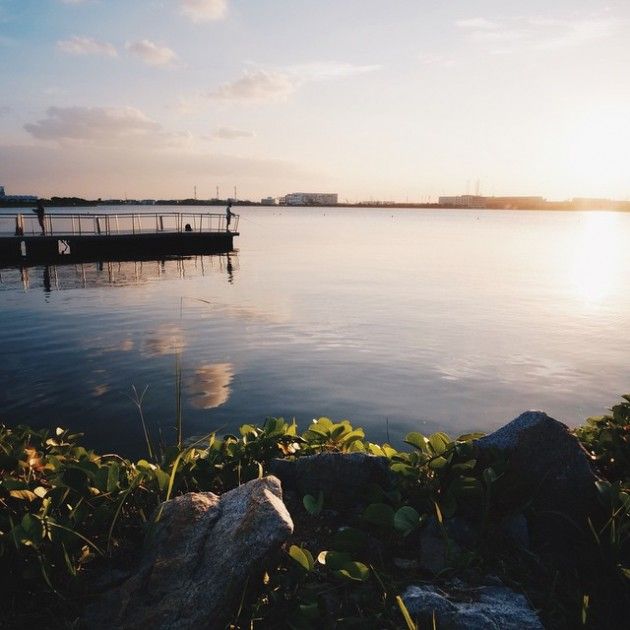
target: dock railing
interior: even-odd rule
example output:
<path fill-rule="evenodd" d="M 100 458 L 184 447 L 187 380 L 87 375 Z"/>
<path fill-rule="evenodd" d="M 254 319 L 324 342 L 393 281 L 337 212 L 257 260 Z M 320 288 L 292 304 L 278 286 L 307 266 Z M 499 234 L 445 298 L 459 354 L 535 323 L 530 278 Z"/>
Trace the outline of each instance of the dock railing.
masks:
<path fill-rule="evenodd" d="M 51 212 L 45 214 L 44 221 L 46 236 L 106 235 L 104 236 L 192 232 L 227 232 L 226 213 L 180 213 L 176 212 L 108 213 L 59 213 Z M 33 236 L 40 235 L 42 231 L 36 214 L 28 212 L 8 214 L 0 213 L 0 236 Z M 231 232 L 238 232 L 239 215 L 234 214 L 229 227 Z"/>

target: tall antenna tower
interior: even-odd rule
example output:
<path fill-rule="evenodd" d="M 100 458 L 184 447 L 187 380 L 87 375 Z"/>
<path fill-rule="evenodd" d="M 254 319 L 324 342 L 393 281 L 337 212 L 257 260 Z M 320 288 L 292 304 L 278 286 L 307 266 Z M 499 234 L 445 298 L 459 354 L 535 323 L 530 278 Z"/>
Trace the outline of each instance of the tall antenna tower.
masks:
<path fill-rule="evenodd" d="M 197 187 L 198 186 L 194 185 L 194 199 L 197 200 Z"/>
<path fill-rule="evenodd" d="M 216 189 L 216 198 L 218 201 L 219 197 L 219 187 L 217 184 Z"/>

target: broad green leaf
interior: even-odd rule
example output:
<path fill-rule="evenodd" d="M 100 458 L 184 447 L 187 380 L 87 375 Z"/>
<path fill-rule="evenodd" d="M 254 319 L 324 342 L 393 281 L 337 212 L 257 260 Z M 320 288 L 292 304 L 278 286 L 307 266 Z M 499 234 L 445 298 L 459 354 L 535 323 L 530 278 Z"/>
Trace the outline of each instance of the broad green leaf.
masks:
<path fill-rule="evenodd" d="M 411 432 L 405 437 L 404 441 L 409 444 L 415 447 L 424 452 L 426 452 L 427 448 L 427 438 L 420 433 L 416 432 Z"/>
<path fill-rule="evenodd" d="M 363 518 L 370 523 L 383 527 L 392 527 L 394 522 L 394 511 L 392 507 L 383 503 L 373 503 L 367 506 L 363 514 Z"/>
<path fill-rule="evenodd" d="M 368 545 L 368 537 L 364 532 L 358 529 L 349 527 L 340 530 L 333 536 L 333 544 L 336 550 L 351 552 L 358 552 L 364 550 Z"/>
<path fill-rule="evenodd" d="M 325 562 L 321 562 L 328 568 L 334 571 L 345 567 L 346 563 L 347 564 L 353 561 L 350 554 L 345 552 L 327 551 L 329 552 L 323 552 L 325 554 L 324 558 Z"/>
<path fill-rule="evenodd" d="M 366 581 L 369 577 L 370 572 L 368 567 L 364 564 L 360 562 L 349 562 L 344 564 L 343 568 L 336 572 L 337 574 L 353 581 Z"/>
<path fill-rule="evenodd" d="M 307 571 L 310 571 L 314 568 L 315 564 L 314 560 L 310 552 L 306 549 L 301 548 L 295 545 L 292 545 L 289 550 L 289 554 L 301 567 Z"/>
<path fill-rule="evenodd" d="M 394 527 L 399 531 L 406 535 L 419 525 L 420 514 L 411 506 L 403 506 L 394 513 Z"/>
<path fill-rule="evenodd" d="M 440 456 L 431 460 L 428 465 L 430 469 L 436 470 L 442 468 L 448 464 L 448 460 L 441 456 Z"/>
<path fill-rule="evenodd" d="M 309 494 L 305 495 L 303 498 L 303 504 L 308 513 L 314 516 L 319 515 L 323 507 L 324 500 L 324 496 L 322 491 L 318 491 L 318 497 L 316 498 Z"/>
<path fill-rule="evenodd" d="M 431 435 L 428 439 L 430 445 L 433 451 L 436 455 L 440 455 L 451 445 L 451 441 L 449 436 L 442 432 L 438 432 Z"/>

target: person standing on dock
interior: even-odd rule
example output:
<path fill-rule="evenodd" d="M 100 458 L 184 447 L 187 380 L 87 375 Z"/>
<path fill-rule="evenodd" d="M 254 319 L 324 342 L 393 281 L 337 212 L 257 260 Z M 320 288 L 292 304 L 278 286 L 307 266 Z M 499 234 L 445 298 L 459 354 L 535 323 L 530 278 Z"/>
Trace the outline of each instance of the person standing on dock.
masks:
<path fill-rule="evenodd" d="M 42 201 L 40 199 L 37 203 L 37 208 L 32 210 L 37 214 L 38 222 L 40 226 L 42 231 L 42 235 L 45 236 L 45 209 Z"/>
<path fill-rule="evenodd" d="M 226 208 L 226 231 L 229 232 L 230 228 L 231 220 L 234 215 L 235 214 L 231 211 L 232 201 L 228 201 L 228 204 Z"/>

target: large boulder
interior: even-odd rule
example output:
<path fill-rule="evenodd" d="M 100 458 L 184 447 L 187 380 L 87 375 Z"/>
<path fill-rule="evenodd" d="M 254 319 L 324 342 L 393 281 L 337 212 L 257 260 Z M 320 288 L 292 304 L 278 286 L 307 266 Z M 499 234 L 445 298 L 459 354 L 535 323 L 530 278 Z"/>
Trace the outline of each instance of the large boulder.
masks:
<path fill-rule="evenodd" d="M 294 460 L 275 459 L 270 463 L 270 472 L 280 478 L 285 489 L 294 491 L 301 495 L 310 494 L 316 497 L 319 491 L 323 492 L 326 504 L 343 510 L 361 503 L 372 485 L 378 485 L 385 489 L 391 485 L 391 478 L 388 459 L 359 452 L 353 453 L 339 453 L 327 452 L 314 455 L 301 457 Z"/>
<path fill-rule="evenodd" d="M 490 464 L 498 452 L 507 459 L 507 467 L 504 474 L 496 483 L 493 493 L 496 503 L 507 513 L 525 511 L 531 545 L 537 552 L 548 553 L 569 561 L 575 553 L 576 545 L 590 541 L 588 519 L 598 520 L 601 516 L 595 483 L 597 479 L 591 468 L 588 455 L 575 436 L 570 433 L 567 426 L 539 411 L 528 411 L 493 433 L 476 441 L 480 464 Z"/>
<path fill-rule="evenodd" d="M 503 586 L 487 586 L 476 588 L 457 588 L 450 594 L 433 586 L 409 586 L 403 594 L 403 601 L 411 616 L 423 627 L 430 627 L 434 616 L 438 627 L 443 630 L 543 630 L 543 626 L 538 617 L 523 595 L 517 593 Z"/>
<path fill-rule="evenodd" d="M 280 546 L 293 531 L 293 522 L 282 501 L 282 490 L 278 478 L 271 476 L 249 482 L 219 497 L 212 493 L 190 493 L 165 502 L 159 522 L 147 539 L 140 566 L 131 578 L 106 594 L 88 611 L 87 621 L 90 628 L 151 628 L 162 629 L 223 628 L 233 613 L 251 573 L 259 571 L 264 560 Z"/>

